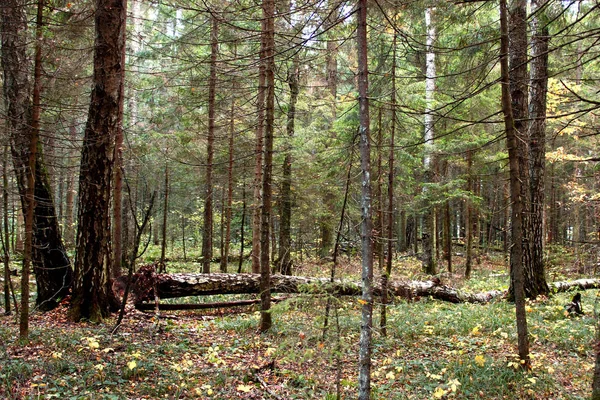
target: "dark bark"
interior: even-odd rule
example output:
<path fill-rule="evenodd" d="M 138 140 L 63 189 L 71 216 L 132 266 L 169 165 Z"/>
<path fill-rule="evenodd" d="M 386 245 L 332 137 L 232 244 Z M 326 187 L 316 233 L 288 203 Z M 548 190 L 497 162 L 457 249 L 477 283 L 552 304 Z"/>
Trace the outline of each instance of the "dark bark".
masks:
<path fill-rule="evenodd" d="M 265 118 L 264 141 L 264 166 L 262 176 L 262 198 L 261 221 L 260 260 L 261 316 L 259 330 L 264 332 L 270 329 L 272 324 L 272 318 L 270 308 L 271 293 L 270 288 L 270 254 L 269 250 L 272 191 L 272 171 L 273 153 L 275 98 L 275 81 L 274 77 L 275 67 L 274 57 L 275 53 L 275 32 L 274 28 L 275 12 L 275 0 L 262 0 L 263 20 L 261 34 L 261 66 L 264 71 L 265 85 L 263 91 L 265 95 Z"/>
<path fill-rule="evenodd" d="M 202 247 L 202 271 L 209 274 L 213 248 L 213 184 L 212 180 L 214 149 L 215 123 L 215 96 L 216 90 L 217 68 L 218 42 L 218 30 L 219 28 L 217 16 L 212 15 L 211 42 L 211 51 L 210 72 L 208 92 L 208 128 L 207 151 L 206 174 L 206 194 L 204 206 L 204 219 Z"/>
<path fill-rule="evenodd" d="M 545 13 L 543 8 L 546 4 L 539 0 L 532 0 L 531 25 L 533 33 L 531 40 L 532 55 L 530 76 L 529 137 L 530 213 L 529 228 L 531 251 L 531 263 L 525 266 L 526 295 L 533 298 L 539 295 L 549 295 L 549 288 L 546 281 L 544 259 L 544 235 L 543 220 L 545 196 L 545 149 L 546 127 L 546 106 L 548 75 L 548 48 L 549 34 L 548 27 L 543 17 Z"/>
<path fill-rule="evenodd" d="M 26 208 L 25 196 L 27 177 L 32 112 L 29 97 L 31 89 L 27 75 L 28 71 L 26 67 L 29 63 L 26 52 L 27 46 L 26 19 L 23 8 L 24 4 L 19 0 L 7 0 L 0 9 L 2 16 L 2 61 L 4 76 L 4 95 L 7 106 L 8 125 L 10 130 L 10 142 L 12 156 L 22 207 Z M 33 267 L 36 274 L 37 294 L 36 303 L 41 310 L 48 310 L 54 308 L 60 299 L 67 295 L 71 284 L 72 271 L 69 260 L 63 245 L 51 192 L 50 181 L 42 160 L 39 145 L 35 161 L 35 197 L 33 251 Z"/>
<path fill-rule="evenodd" d="M 240 229 L 240 251 L 238 269 L 238 273 L 241 273 L 244 256 L 244 251 L 245 231 L 246 209 L 246 192 L 245 181 L 242 190 L 242 213 Z"/>
<path fill-rule="evenodd" d="M 473 244 L 472 246 L 473 238 L 472 201 L 469 197 L 464 201 L 466 202 L 465 227 L 465 242 L 466 247 L 465 250 L 466 255 L 465 258 L 465 278 L 470 280 L 472 269 L 472 254 Z M 472 150 L 468 150 L 466 156 L 467 160 L 467 186 L 466 190 L 472 195 L 473 186 L 472 169 Z"/>
<path fill-rule="evenodd" d="M 261 209 L 262 203 L 261 190 L 263 167 L 263 151 L 264 131 L 265 95 L 266 67 L 263 62 L 259 62 L 259 73 L 257 103 L 257 123 L 255 139 L 255 155 L 254 180 L 254 189 L 252 209 L 253 210 L 252 221 L 252 273 L 260 273 L 261 257 L 261 248 L 260 244 L 261 236 Z"/>
<path fill-rule="evenodd" d="M 524 276 L 523 265 L 524 242 L 523 231 L 523 196 L 520 169 L 522 165 L 519 161 L 519 140 L 513 112 L 512 91 L 510 85 L 509 62 L 508 58 L 512 51 L 512 46 L 509 55 L 509 32 L 506 0 L 500 0 L 501 42 L 501 69 L 502 105 L 504 116 L 506 140 L 509 156 L 510 194 L 512 204 L 511 221 L 511 231 L 512 243 L 510 255 L 511 285 L 514 294 L 519 356 L 523 363 L 524 368 L 530 369 L 529 343 L 527 333 L 527 323 L 525 309 Z M 516 0 L 516 8 L 522 7 L 525 3 L 521 0 Z M 512 17 L 525 18 L 520 12 Z M 511 45 L 519 45 L 511 41 Z M 513 30 L 511 34 L 517 34 Z"/>
<path fill-rule="evenodd" d="M 78 228 L 77 238 L 73 295 L 71 304 L 70 317 L 74 320 L 88 319 L 92 321 L 100 321 L 119 305 L 109 289 L 109 276 L 111 256 L 110 245 L 110 201 L 114 154 L 115 136 L 117 129 L 122 80 L 123 76 L 121 72 L 124 67 L 122 57 L 123 35 L 125 35 L 125 0 L 98 0 L 95 15 L 96 38 L 94 49 L 94 68 L 93 85 L 83 144 L 79 184 Z"/>
<path fill-rule="evenodd" d="M 291 141 L 294 136 L 295 126 L 296 105 L 299 93 L 299 59 L 296 55 L 294 59 L 293 64 L 288 74 L 288 83 L 290 90 L 290 96 L 288 105 L 287 126 L 287 133 L 289 140 L 285 154 L 283 164 L 283 174 L 281 186 L 280 209 L 281 209 L 280 224 L 279 249 L 279 270 L 281 274 L 288 275 L 292 274 L 291 243 L 291 222 L 292 200 L 291 188 L 292 174 L 292 166 Z"/>
<path fill-rule="evenodd" d="M 228 157 L 227 180 L 227 204 L 225 214 L 225 235 L 223 249 L 220 262 L 220 272 L 227 272 L 227 268 L 229 260 L 229 256 L 231 240 L 231 224 L 232 214 L 233 192 L 233 178 L 234 156 L 235 115 L 235 99 L 236 85 L 234 80 L 232 84 L 229 131 L 228 146 Z M 236 48 L 234 43 L 234 56 L 235 58 Z"/>
<path fill-rule="evenodd" d="M 74 162 L 70 161 L 67 173 L 65 208 L 65 219 L 64 238 L 66 246 L 72 247 L 75 242 L 74 210 L 75 188 L 75 168 L 76 166 Z M 69 128 L 69 134 L 71 143 L 76 143 L 76 121 L 73 119 Z M 69 161 L 74 158 L 72 154 L 69 154 Z"/>
<path fill-rule="evenodd" d="M 358 79 L 359 109 L 359 126 L 361 165 L 361 219 L 362 273 L 362 305 L 361 328 L 359 350 L 359 390 L 358 399 L 363 400 L 370 400 L 371 388 L 370 372 L 371 368 L 373 295 L 373 245 L 372 236 L 373 226 L 372 221 L 371 175 L 370 147 L 368 83 L 367 27 L 367 0 L 359 0 L 357 14 Z"/>
<path fill-rule="evenodd" d="M 388 199 L 387 218 L 388 216 L 387 233 L 387 251 L 386 268 L 382 276 L 382 283 L 381 281 L 382 290 L 380 316 L 380 328 L 382 336 L 387 336 L 387 310 L 386 306 L 389 301 L 387 286 L 392 272 L 394 227 L 394 162 L 396 119 L 396 57 L 397 35 L 395 34 L 393 38 L 392 51 L 392 67 L 391 71 L 392 85 L 392 89 L 390 102 L 391 108 L 391 121 L 388 166 L 388 191 L 387 195 Z"/>
<path fill-rule="evenodd" d="M 8 198 L 9 194 L 8 187 L 8 146 L 5 146 L 2 162 L 2 177 L 3 187 L 2 191 L 3 197 L 2 207 L 3 221 L 3 228 L 1 233 L 2 237 L 3 252 L 4 274 L 4 295 L 5 315 L 11 315 L 10 294 L 11 277 L 10 274 L 10 235 L 8 217 L 9 210 L 8 203 Z"/>

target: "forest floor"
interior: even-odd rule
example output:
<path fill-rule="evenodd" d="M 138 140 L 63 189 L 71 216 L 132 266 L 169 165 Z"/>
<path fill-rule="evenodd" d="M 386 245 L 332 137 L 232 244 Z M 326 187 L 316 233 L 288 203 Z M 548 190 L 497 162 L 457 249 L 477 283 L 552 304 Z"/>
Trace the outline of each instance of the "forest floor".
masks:
<path fill-rule="evenodd" d="M 160 317 L 130 309 L 119 331 L 111 335 L 115 317 L 102 324 L 73 323 L 66 320 L 67 302 L 53 312 L 32 314 L 30 341 L 26 346 L 18 343 L 18 326 L 14 316 L 0 316 L 0 398 L 115 399 L 195 398 L 200 399 L 335 399 L 338 392 L 342 398 L 356 399 L 358 348 L 361 306 L 357 298 L 328 298 L 300 294 L 276 304 L 273 309 L 274 326 L 268 334 L 257 334 L 259 315 L 255 307 L 163 313 Z M 410 302 L 399 300 L 388 306 L 388 335 L 384 338 L 379 329 L 379 304 L 374 312 L 373 379 L 373 399 L 581 399 L 589 397 L 594 363 L 594 310 L 596 291 L 582 292 L 585 316 L 573 318 L 565 315 L 564 308 L 572 294 L 565 293 L 531 302 L 527 306 L 533 369 L 523 373 L 516 360 L 516 336 L 514 306 L 502 299 L 485 305 L 471 304 L 453 304 L 422 298 Z M 460 275 L 444 274 L 442 283 L 475 292 L 492 289 L 507 289 L 508 271 L 500 261 L 483 258 L 470 281 L 464 281 Z M 403 257 L 393 269 L 403 272 L 405 278 L 424 279 L 415 260 Z M 295 272 L 299 275 L 327 275 L 329 265 L 306 262 Z M 341 274 L 359 277 L 359 261 L 343 259 Z M 553 268 L 549 273 L 553 280 L 575 279 L 581 276 Z M 186 300 L 193 302 L 250 298 L 242 296 L 208 296 Z M 322 335 L 327 300 L 333 303 L 327 334 Z M 198 266 L 180 264 L 178 268 L 192 270 Z"/>

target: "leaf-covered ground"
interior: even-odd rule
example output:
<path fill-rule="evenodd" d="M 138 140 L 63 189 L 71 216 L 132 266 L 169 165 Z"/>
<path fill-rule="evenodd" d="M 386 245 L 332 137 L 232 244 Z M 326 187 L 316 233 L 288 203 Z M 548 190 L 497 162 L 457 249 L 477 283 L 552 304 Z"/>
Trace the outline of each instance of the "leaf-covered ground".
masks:
<path fill-rule="evenodd" d="M 0 398 L 119 399 L 189 398 L 210 399 L 335 399 L 338 390 L 342 398 L 355 399 L 357 391 L 357 351 L 360 326 L 360 305 L 357 298 L 328 299 L 333 303 L 327 334 L 322 334 L 327 298 L 299 295 L 274 306 L 274 329 L 264 336 L 257 333 L 259 314 L 252 308 L 163 314 L 158 320 L 152 315 L 130 310 L 121 328 L 112 336 L 113 319 L 104 324 L 72 323 L 66 320 L 66 304 L 50 313 L 32 315 L 30 344 L 22 347 L 17 341 L 18 327 L 13 317 L 0 317 Z M 593 310 L 596 291 L 582 293 L 586 316 L 575 318 L 565 316 L 563 307 L 569 300 L 569 293 L 529 303 L 527 307 L 534 370 L 523 373 L 516 362 L 516 335 L 513 306 L 503 301 L 482 305 L 444 303 L 424 298 L 411 302 L 399 301 L 388 307 L 388 337 L 383 337 L 379 330 L 379 305 L 374 317 L 373 382 L 374 399 L 576 399 L 589 397 L 594 358 L 593 344 L 594 330 Z M 469 289 L 502 288 L 506 283 L 506 269 L 485 261 L 473 279 L 466 284 L 459 276 L 445 276 L 446 282 Z M 348 262 L 341 270 L 347 274 L 357 273 L 357 265 Z M 323 271 L 324 267 L 306 266 L 304 273 Z M 213 301 L 226 298 L 213 296 L 209 299 L 189 299 L 193 301 Z M 408 263 L 401 268 L 417 271 L 416 266 Z"/>

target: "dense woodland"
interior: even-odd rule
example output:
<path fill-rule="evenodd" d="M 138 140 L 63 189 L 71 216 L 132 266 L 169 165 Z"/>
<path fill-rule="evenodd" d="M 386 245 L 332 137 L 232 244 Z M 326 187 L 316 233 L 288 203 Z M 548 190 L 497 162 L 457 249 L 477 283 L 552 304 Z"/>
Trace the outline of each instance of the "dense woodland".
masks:
<path fill-rule="evenodd" d="M 7 317 L 17 310 L 19 343 L 25 347 L 30 337 L 30 319 L 39 325 L 109 323 L 118 315 L 113 335 L 135 314 L 126 299 L 161 316 L 161 299 L 195 296 L 210 305 L 186 304 L 187 309 L 256 305 L 259 315 L 253 328 L 268 336 L 278 323 L 293 324 L 294 301 L 303 298 L 322 311 L 322 340 L 335 329 L 333 365 L 338 373 L 333 397 L 390 398 L 378 382 L 372 386 L 376 345 L 398 329 L 386 321 L 420 299 L 429 298 L 433 316 L 439 301 L 495 308 L 500 300 L 512 313 L 511 354 L 517 354 L 513 369 L 526 376 L 537 368 L 529 347 L 537 343 L 539 324 L 527 326 L 533 304 L 546 307 L 569 288 L 596 289 L 600 250 L 599 164 L 600 16 L 598 1 L 487 0 L 405 2 L 401 0 L 197 2 L 193 0 L 80 0 L 2 0 L 0 26 L 3 101 L 0 105 L 2 200 L 0 206 L 3 267 L 3 308 Z M 361 333 L 348 337 L 359 350 L 343 362 L 339 303 L 345 296 L 360 296 L 352 325 Z M 450 381 L 419 398 L 472 398 Z M 582 343 L 595 361 L 592 398 L 600 398 L 600 357 L 595 343 Z M 344 362 L 359 367 L 350 376 L 359 382 L 346 393 L 342 388 Z M 289 395 L 272 389 L 257 373 L 254 380 L 267 398 Z M 595 322 L 589 309 L 582 321 L 591 342 Z M 538 398 L 526 381 L 518 398 Z M 214 389 L 206 382 L 196 397 L 210 396 Z M 549 390 L 552 398 L 582 398 Z M 236 395 L 251 395 L 245 380 Z M 486 361 L 477 354 L 475 365 L 483 368 Z M 568 311 L 583 311 L 577 302 Z M 292 297 L 271 297 L 282 292 Z"/>

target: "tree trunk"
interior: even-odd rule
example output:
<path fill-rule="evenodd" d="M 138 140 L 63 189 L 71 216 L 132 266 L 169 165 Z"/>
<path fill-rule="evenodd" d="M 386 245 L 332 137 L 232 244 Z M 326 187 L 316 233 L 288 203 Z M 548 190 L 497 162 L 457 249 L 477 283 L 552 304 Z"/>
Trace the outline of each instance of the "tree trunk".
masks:
<path fill-rule="evenodd" d="M 159 265 L 159 272 L 166 272 L 166 267 L 165 260 L 166 256 L 167 238 L 168 207 L 169 191 L 169 170 L 168 163 L 165 162 L 165 169 L 164 192 L 163 217 L 161 231 L 161 253 Z"/>
<path fill-rule="evenodd" d="M 241 273 L 244 257 L 244 251 L 245 231 L 246 209 L 246 193 L 245 178 L 244 180 L 242 190 L 242 212 L 240 228 L 240 252 L 238 268 L 238 273 Z"/>
<path fill-rule="evenodd" d="M 548 50 L 549 34 L 548 27 L 543 16 L 546 3 L 541 0 L 532 0 L 531 19 L 531 26 L 533 33 L 531 40 L 532 54 L 530 80 L 530 94 L 529 115 L 530 119 L 529 134 L 529 165 L 531 205 L 529 227 L 531 242 L 531 263 L 527 265 L 525 270 L 527 286 L 526 293 L 531 297 L 549 294 L 549 288 L 546 281 L 544 259 L 544 230 L 545 174 L 546 105 L 548 74 Z"/>
<path fill-rule="evenodd" d="M 358 399 L 363 400 L 370 400 L 371 388 L 371 380 L 370 376 L 371 366 L 372 340 L 373 287 L 373 261 L 372 220 L 371 178 L 369 116 L 367 34 L 367 0 L 359 0 L 357 14 L 358 78 L 360 151 L 361 159 L 361 217 L 362 275 L 362 307 L 361 328 L 359 350 L 359 390 Z"/>
<path fill-rule="evenodd" d="M 513 289 L 516 312 L 516 320 L 518 339 L 518 352 L 524 368 L 530 369 L 529 343 L 527 333 L 527 323 L 525 309 L 523 250 L 523 201 L 520 175 L 519 149 L 517 127 L 515 123 L 511 98 L 509 67 L 508 57 L 516 50 L 512 46 L 509 54 L 509 32 L 506 0 L 500 0 L 501 42 L 501 69 L 502 105 L 504 116 L 506 135 L 506 140 L 509 156 L 510 192 L 512 204 L 512 217 L 511 232 L 512 242 L 510 258 L 511 274 L 511 285 Z M 513 11 L 517 11 L 526 4 L 521 0 L 517 0 Z M 517 13 L 512 14 L 513 19 L 518 15 L 525 23 L 525 13 L 521 10 Z M 511 45 L 518 47 L 520 43 L 511 41 Z M 512 35 L 516 34 L 515 30 L 511 30 Z M 514 57 L 510 60 L 514 62 Z"/>
<path fill-rule="evenodd" d="M 472 247 L 473 249 L 472 241 L 473 235 L 472 206 L 472 202 L 470 198 L 465 199 L 466 204 L 465 227 L 465 255 L 465 278 L 470 280 L 472 269 Z M 469 196 L 473 196 L 472 189 L 473 191 L 472 166 L 472 150 L 468 150 L 466 155 L 467 161 L 467 186 L 466 190 L 469 192 Z"/>
<path fill-rule="evenodd" d="M 8 198 L 9 194 L 8 187 L 8 146 L 5 146 L 2 161 L 2 177 L 3 187 L 2 191 L 3 195 L 3 230 L 0 235 L 3 235 L 3 251 L 4 273 L 4 293 L 5 315 L 11 315 L 10 296 L 11 283 L 10 268 L 10 237 L 8 217 L 9 208 L 8 205 Z"/>
<path fill-rule="evenodd" d="M 281 187 L 281 203 L 280 207 L 281 211 L 280 222 L 279 251 L 279 272 L 285 275 L 292 275 L 291 246 L 291 215 L 292 203 L 291 188 L 292 166 L 291 141 L 294 136 L 295 124 L 296 105 L 299 93 L 299 58 L 296 56 L 293 61 L 293 65 L 288 73 L 288 83 L 290 90 L 290 96 L 288 108 L 287 123 L 287 133 L 289 140 L 284 158 L 283 167 L 283 175 Z"/>
<path fill-rule="evenodd" d="M 232 84 L 229 132 L 228 145 L 228 158 L 227 181 L 227 204 L 225 214 L 225 221 L 226 225 L 225 230 L 225 236 L 222 256 L 220 262 L 220 272 L 227 272 L 227 265 L 228 267 L 231 239 L 231 224 L 232 214 L 233 192 L 233 177 L 234 155 L 235 116 L 235 100 L 236 84 L 234 79 Z M 236 55 L 236 45 L 234 42 L 234 59 Z"/>
<path fill-rule="evenodd" d="M 426 98 L 424 143 L 425 141 L 424 158 L 425 183 L 433 183 L 432 154 L 434 131 L 433 116 L 432 112 L 435 88 L 435 77 L 436 73 L 435 60 L 435 54 L 433 51 L 433 44 L 435 40 L 436 31 L 431 19 L 434 9 L 427 8 L 425 12 L 425 21 L 427 30 L 426 45 Z M 423 217 L 423 230 L 422 234 L 423 254 L 423 268 L 424 272 L 431 275 L 435 275 L 437 271 L 436 259 L 434 253 L 436 245 L 435 209 L 426 199 L 427 203 Z M 422 190 L 426 193 L 426 187 Z"/>
<path fill-rule="evenodd" d="M 93 321 L 99 321 L 110 314 L 110 310 L 116 310 L 118 305 L 109 288 L 109 276 L 111 255 L 110 248 L 110 200 L 115 138 L 119 117 L 119 104 L 121 93 L 123 60 L 122 56 L 123 36 L 126 32 L 125 0 L 98 0 L 95 15 L 96 38 L 94 49 L 94 67 L 93 86 L 89 111 L 84 136 L 79 184 L 78 233 L 77 237 L 74 286 L 70 314 L 71 319 L 78 321 L 84 318 Z"/>
<path fill-rule="evenodd" d="M 264 71 L 265 83 L 263 90 L 265 94 L 265 120 L 264 143 L 264 167 L 262 175 L 262 198 L 260 256 L 260 270 L 261 306 L 260 331 L 265 332 L 271 328 L 272 322 L 270 307 L 271 294 L 270 289 L 270 254 L 269 250 L 272 191 L 272 169 L 273 151 L 275 99 L 275 81 L 274 77 L 275 67 L 275 32 L 274 28 L 275 10 L 275 0 L 262 0 L 263 21 L 261 36 L 261 66 Z"/>
<path fill-rule="evenodd" d="M 513 116 L 515 140 L 515 156 L 518 163 L 520 196 L 522 211 L 520 217 L 522 221 L 522 244 L 523 270 L 526 271 L 531 263 L 529 223 L 529 213 L 530 209 L 529 198 L 529 172 L 527 142 L 528 98 L 527 49 L 527 25 L 526 0 L 511 0 L 509 14 L 510 74 L 509 72 L 510 85 L 511 105 Z M 529 283 L 525 274 L 524 279 L 525 296 L 530 297 Z M 514 296 L 514 289 L 512 285 L 515 280 L 513 275 L 515 271 L 511 269 L 511 280 L 510 293 Z M 513 235 L 513 244 L 518 239 Z M 514 219 L 511 220 L 514 225 Z"/>
<path fill-rule="evenodd" d="M 263 162 L 264 119 L 265 93 L 266 67 L 262 61 L 259 64 L 259 73 L 257 103 L 257 118 L 258 118 L 256 130 L 255 158 L 253 208 L 252 231 L 252 273 L 260 273 L 261 257 L 261 247 L 260 243 L 261 237 L 261 208 L 262 204 L 261 189 L 262 182 Z"/>
<path fill-rule="evenodd" d="M 391 112 L 390 145 L 388 164 L 388 191 L 387 195 L 388 199 L 387 218 L 388 216 L 387 233 L 387 251 L 386 268 L 382 276 L 381 287 L 382 285 L 382 292 L 380 316 L 380 327 L 382 336 L 387 336 L 387 311 L 386 306 L 389 301 L 388 290 L 388 282 L 392 273 L 394 226 L 394 163 L 395 141 L 396 119 L 396 56 L 397 34 L 394 34 L 392 48 L 392 67 L 391 71 L 392 85 L 391 100 L 390 98 Z"/>
<path fill-rule="evenodd" d="M 203 273 L 209 273 L 212 256 L 213 238 L 212 240 L 213 230 L 213 185 L 212 178 L 214 149 L 215 117 L 215 96 L 216 90 L 217 68 L 218 42 L 218 31 L 219 27 L 217 17 L 213 15 L 212 18 L 211 41 L 211 55 L 208 97 L 208 128 L 207 151 L 206 176 L 206 194 L 204 206 L 204 220 L 202 250 L 202 269 Z"/>
<path fill-rule="evenodd" d="M 119 98 L 117 123 L 115 136 L 114 159 L 114 163 L 113 214 L 113 230 L 112 235 L 113 255 L 111 273 L 108 280 L 118 277 L 122 274 L 122 266 L 123 250 L 122 241 L 123 237 L 122 232 L 122 220 L 123 172 L 123 146 L 124 140 L 123 125 L 124 121 L 125 83 L 126 47 L 126 33 L 120 37 L 123 42 L 121 45 L 121 80 Z M 127 15 L 127 0 L 125 0 L 122 5 L 125 9 L 124 14 Z"/>
<path fill-rule="evenodd" d="M 4 71 L 4 92 L 9 123 L 12 158 L 23 209 L 26 209 L 26 195 L 28 162 L 30 149 L 31 105 L 29 101 L 30 86 L 26 70 L 23 66 L 28 65 L 27 52 L 26 17 L 24 13 L 24 6 L 20 0 L 8 0 L 0 10 L 2 21 L 2 63 Z M 72 271 L 69 260 L 63 245 L 51 192 L 49 179 L 38 146 L 35 162 L 35 198 L 33 250 L 33 266 L 36 274 L 37 294 L 36 303 L 41 310 L 48 310 L 54 308 L 60 299 L 67 295 L 71 285 Z"/>

